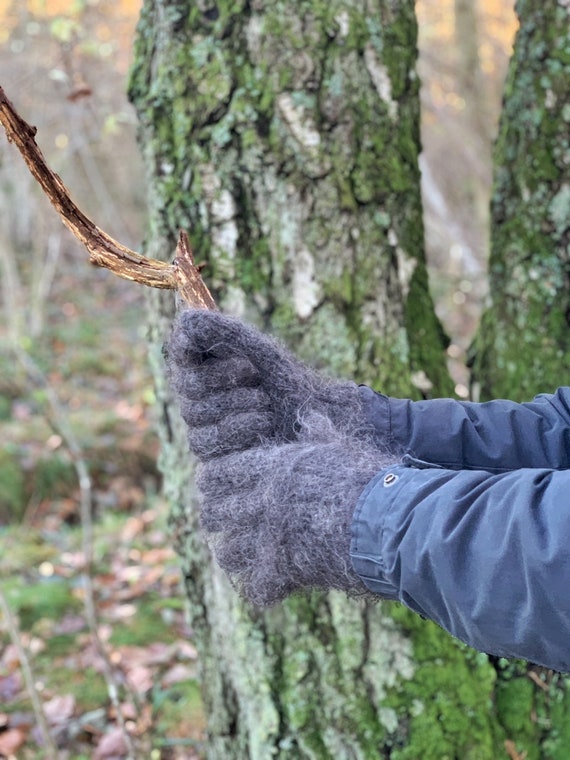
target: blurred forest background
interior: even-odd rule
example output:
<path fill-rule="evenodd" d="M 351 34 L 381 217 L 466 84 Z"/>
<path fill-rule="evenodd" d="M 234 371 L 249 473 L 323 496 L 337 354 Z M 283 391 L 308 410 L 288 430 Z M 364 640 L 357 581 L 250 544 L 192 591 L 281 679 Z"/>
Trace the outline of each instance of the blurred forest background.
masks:
<path fill-rule="evenodd" d="M 21 158 L 2 136 L 0 140 L 0 263 L 2 320 L 0 324 L 0 586 L 3 615 L 0 619 L 0 757 L 34 758 L 45 741 L 41 723 L 49 725 L 60 747 L 57 757 L 124 757 L 124 726 L 148 739 L 148 758 L 200 758 L 203 727 L 192 635 L 186 623 L 176 559 L 169 545 L 166 505 L 161 501 L 153 418 L 153 392 L 145 352 L 145 296 L 143 289 L 87 264 L 87 253 L 76 244 L 35 184 Z M 125 94 L 139 1 L 129 0 L 0 0 L 0 83 L 23 117 L 38 128 L 37 140 L 50 166 L 58 172 L 81 208 L 103 229 L 130 248 L 141 249 L 145 234 L 145 192 L 142 166 L 136 143 L 136 120 Z M 464 360 L 485 300 L 492 145 L 501 104 L 501 93 L 516 26 L 512 0 L 419 0 L 417 4 L 422 86 L 422 176 L 428 262 L 437 311 L 451 339 L 448 355 L 458 397 L 468 397 L 469 377 Z M 98 600 L 98 618 L 91 622 L 83 606 L 94 592 Z M 79 517 L 86 502 L 96 517 L 88 527 Z M 113 694 L 117 684 L 129 686 L 119 705 Z M 25 658 L 34 672 L 27 677 Z"/>

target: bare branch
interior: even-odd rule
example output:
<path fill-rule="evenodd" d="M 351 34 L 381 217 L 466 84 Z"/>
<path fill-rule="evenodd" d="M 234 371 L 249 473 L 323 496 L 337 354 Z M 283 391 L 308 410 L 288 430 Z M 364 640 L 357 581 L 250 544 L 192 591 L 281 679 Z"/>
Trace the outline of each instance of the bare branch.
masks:
<path fill-rule="evenodd" d="M 12 643 L 16 649 L 28 693 L 31 700 L 39 731 L 41 735 L 46 757 L 49 760 L 57 760 L 59 756 L 56 745 L 49 729 L 48 723 L 41 700 L 35 685 L 35 680 L 30 662 L 22 642 L 17 622 L 13 615 L 8 602 L 0 588 L 0 606 Z"/>
<path fill-rule="evenodd" d="M 46 419 L 54 431 L 61 436 L 67 447 L 75 469 L 80 491 L 80 515 L 82 534 L 82 547 L 84 556 L 83 585 L 85 594 L 83 598 L 85 615 L 94 647 L 101 660 L 103 677 L 105 681 L 110 702 L 113 706 L 128 754 L 128 760 L 133 760 L 137 755 L 132 739 L 127 729 L 120 704 L 118 678 L 108 652 L 99 634 L 99 625 L 92 574 L 93 562 L 93 521 L 92 483 L 87 464 L 80 445 L 55 390 L 29 354 L 18 347 L 15 354 L 25 370 L 30 383 L 46 393 L 48 404 L 46 411 Z M 133 704 L 138 707 L 136 694 L 129 686 L 128 681 L 124 678 L 124 686 Z"/>
<path fill-rule="evenodd" d="M 195 307 L 210 309 L 217 309 L 216 304 L 201 276 L 199 268 L 195 265 L 187 233 L 181 230 L 176 250 L 176 256 L 173 263 L 175 273 L 177 290 L 182 299 L 187 303 Z"/>
<path fill-rule="evenodd" d="M 188 305 L 198 308 L 215 309 L 215 303 L 201 277 L 198 269 L 195 265 L 186 234 L 181 232 L 174 262 L 170 264 L 146 257 L 129 249 L 116 241 L 99 228 L 75 204 L 60 177 L 49 168 L 42 153 L 35 140 L 36 128 L 30 125 L 19 115 L 0 86 L 0 121 L 5 129 L 8 140 L 16 145 L 33 176 L 37 180 L 64 223 L 78 240 L 88 249 L 91 263 L 108 269 L 119 276 L 151 287 L 176 290 Z"/>

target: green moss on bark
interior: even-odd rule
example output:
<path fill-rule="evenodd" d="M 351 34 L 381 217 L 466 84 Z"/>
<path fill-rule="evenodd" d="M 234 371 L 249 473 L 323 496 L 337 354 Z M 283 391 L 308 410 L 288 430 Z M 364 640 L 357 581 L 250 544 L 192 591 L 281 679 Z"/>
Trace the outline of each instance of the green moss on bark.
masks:
<path fill-rule="evenodd" d="M 391 691 L 386 701 L 397 713 L 399 729 L 390 736 L 391 756 L 394 760 L 414 760 L 419 757 L 449 759 L 459 757 L 471 760 L 493 760 L 502 755 L 502 728 L 497 724 L 493 706 L 496 673 L 486 655 L 477 653 L 453 639 L 434 624 L 420 619 L 402 606 L 395 606 L 392 615 L 411 637 L 414 647 L 415 674 L 413 680 L 403 682 Z"/>

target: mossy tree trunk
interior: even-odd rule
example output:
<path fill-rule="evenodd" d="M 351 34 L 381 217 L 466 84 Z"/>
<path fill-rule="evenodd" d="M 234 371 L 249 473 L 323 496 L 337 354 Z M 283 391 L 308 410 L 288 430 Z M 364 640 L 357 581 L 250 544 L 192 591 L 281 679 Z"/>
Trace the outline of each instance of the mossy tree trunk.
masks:
<path fill-rule="evenodd" d="M 301 356 L 337 375 L 354 377 L 395 394 L 410 396 L 450 394 L 451 388 L 443 358 L 444 340 L 428 294 L 418 173 L 419 113 L 414 2 L 384 0 L 220 1 L 144 0 L 130 90 L 141 122 L 141 144 L 148 169 L 150 224 L 147 246 L 150 256 L 171 257 L 179 226 L 189 229 L 198 259 L 208 264 L 203 273 L 222 307 L 282 336 Z M 434 626 L 394 605 L 365 606 L 336 594 L 294 599 L 265 613 L 242 605 L 212 561 L 199 533 L 191 494 L 192 470 L 179 417 L 165 385 L 160 349 L 173 313 L 171 298 L 150 294 L 150 348 L 162 418 L 162 462 L 200 660 L 209 736 L 208 757 L 217 759 L 388 758 L 395 760 L 454 757 L 490 760 L 503 754 L 503 739 L 517 739 L 523 728 L 503 730 L 491 702 L 497 672 L 487 659 L 458 644 Z"/>
<path fill-rule="evenodd" d="M 495 153 L 495 174 L 492 215 L 490 270 L 491 305 L 484 315 L 475 346 L 474 378 L 482 399 L 501 396 L 525 401 L 537 393 L 551 391 L 559 385 L 568 383 L 570 373 L 570 11 L 567 3 L 554 0 L 519 0 L 517 7 L 520 23 L 505 90 L 504 106 Z"/>

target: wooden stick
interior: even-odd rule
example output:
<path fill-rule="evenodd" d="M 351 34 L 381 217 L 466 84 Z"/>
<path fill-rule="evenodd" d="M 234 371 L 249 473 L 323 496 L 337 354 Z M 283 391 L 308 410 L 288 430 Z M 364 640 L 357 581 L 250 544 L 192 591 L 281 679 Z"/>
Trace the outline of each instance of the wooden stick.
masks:
<path fill-rule="evenodd" d="M 108 269 L 119 276 L 151 287 L 176 290 L 188 305 L 197 308 L 215 309 L 216 305 L 196 266 L 186 233 L 181 230 L 174 261 L 170 264 L 146 257 L 129 249 L 116 241 L 99 228 L 75 204 L 60 177 L 49 168 L 42 153 L 35 140 L 36 128 L 28 124 L 18 113 L 0 85 L 0 121 L 5 129 L 8 141 L 14 143 L 19 150 L 31 173 L 37 180 L 64 223 L 78 240 L 87 248 L 91 263 Z"/>
<path fill-rule="evenodd" d="M 45 756 L 50 760 L 57 760 L 59 756 L 56 744 L 51 734 L 43 706 L 36 687 L 36 683 L 29 658 L 23 645 L 17 623 L 4 593 L 0 590 L 0 608 L 13 645 L 17 652 L 26 686 L 37 722 L 37 726 L 41 736 L 45 751 Z"/>

